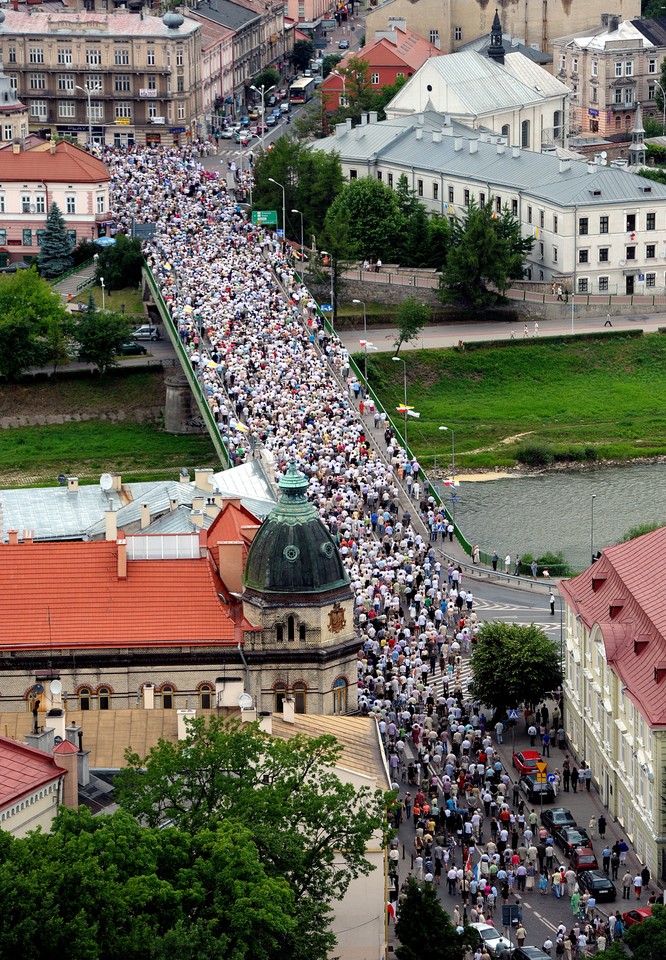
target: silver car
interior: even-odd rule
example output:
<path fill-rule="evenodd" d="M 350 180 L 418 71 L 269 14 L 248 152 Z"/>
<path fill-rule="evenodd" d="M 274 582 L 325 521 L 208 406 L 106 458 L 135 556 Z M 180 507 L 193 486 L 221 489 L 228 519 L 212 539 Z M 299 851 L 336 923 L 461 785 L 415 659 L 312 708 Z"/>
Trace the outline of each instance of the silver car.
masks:
<path fill-rule="evenodd" d="M 469 926 L 478 932 L 481 943 L 493 957 L 499 957 L 502 951 L 506 950 L 510 953 L 512 949 L 512 945 L 510 941 L 501 934 L 494 926 L 484 923 L 472 923 Z"/>

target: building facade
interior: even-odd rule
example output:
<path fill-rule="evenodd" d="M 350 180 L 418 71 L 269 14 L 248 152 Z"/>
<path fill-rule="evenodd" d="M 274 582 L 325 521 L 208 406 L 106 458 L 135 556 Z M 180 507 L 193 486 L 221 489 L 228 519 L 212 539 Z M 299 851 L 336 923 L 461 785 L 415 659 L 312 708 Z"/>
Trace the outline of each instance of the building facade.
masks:
<path fill-rule="evenodd" d="M 0 740 L 0 829 L 17 837 L 24 837 L 27 833 L 39 829 L 48 832 L 61 804 L 64 800 L 64 788 L 67 772 L 55 763 L 53 757 L 36 748 L 15 741 L 4 736 Z"/>
<path fill-rule="evenodd" d="M 600 559 L 576 578 L 560 583 L 559 588 L 565 604 L 564 669 L 564 714 L 566 731 L 577 756 L 590 764 L 602 801 L 636 849 L 637 855 L 662 882 L 666 877 L 666 810 L 663 802 L 666 761 L 666 637 L 664 630 L 660 585 L 666 545 L 666 527 L 602 551 Z"/>
<path fill-rule="evenodd" d="M 386 28 L 390 17 L 405 18 L 408 27 L 437 46 L 444 53 L 454 52 L 464 44 L 490 32 L 492 21 L 497 6 L 506 33 L 528 46 L 534 45 L 546 52 L 553 38 L 574 33 L 599 22 L 601 15 L 608 11 L 608 4 L 602 0 L 573 0 L 564 4 L 558 0 L 501 0 L 496 4 L 490 4 L 483 0 L 449 0 L 445 4 L 439 0 L 385 0 L 367 16 L 366 27 L 369 35 Z M 612 10 L 622 19 L 640 16 L 640 0 L 616 0 Z"/>
<path fill-rule="evenodd" d="M 0 25 L 0 45 L 5 71 L 16 94 L 28 105 L 31 132 L 48 132 L 54 137 L 69 137 L 85 144 L 91 135 L 94 142 L 120 146 L 134 143 L 175 144 L 196 132 L 202 113 L 201 90 L 201 26 L 193 20 L 171 12 L 160 18 L 141 13 L 27 13 L 7 11 Z"/>
<path fill-rule="evenodd" d="M 75 245 L 84 240 L 92 240 L 106 233 L 106 225 L 110 222 L 109 193 L 110 176 L 105 165 L 86 151 L 68 142 L 55 140 L 24 149 L 20 139 L 11 146 L 0 151 L 0 268 L 18 260 L 30 263 L 38 256 L 49 210 L 56 202 L 64 218 L 70 241 Z"/>
<path fill-rule="evenodd" d="M 313 148 L 338 154 L 347 179 L 371 176 L 394 188 L 404 173 L 410 188 L 429 211 L 444 216 L 463 215 L 471 199 L 483 204 L 491 199 L 499 211 L 506 207 L 522 224 L 523 235 L 533 237 L 533 247 L 525 262 L 525 275 L 531 279 L 559 283 L 579 294 L 603 294 L 663 293 L 666 288 L 666 186 L 623 170 L 536 153 L 511 145 L 506 136 L 467 130 L 448 116 L 426 112 L 379 122 L 372 113 L 355 129 L 350 121 L 337 127 L 335 136 L 313 143 Z"/>

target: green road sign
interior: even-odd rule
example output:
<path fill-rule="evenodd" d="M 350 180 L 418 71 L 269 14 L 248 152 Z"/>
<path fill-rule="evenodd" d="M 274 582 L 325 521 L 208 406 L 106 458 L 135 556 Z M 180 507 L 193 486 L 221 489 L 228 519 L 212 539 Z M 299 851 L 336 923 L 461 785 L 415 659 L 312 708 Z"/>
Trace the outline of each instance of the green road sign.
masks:
<path fill-rule="evenodd" d="M 277 211 L 273 210 L 261 210 L 252 212 L 252 223 L 256 225 L 277 227 Z"/>

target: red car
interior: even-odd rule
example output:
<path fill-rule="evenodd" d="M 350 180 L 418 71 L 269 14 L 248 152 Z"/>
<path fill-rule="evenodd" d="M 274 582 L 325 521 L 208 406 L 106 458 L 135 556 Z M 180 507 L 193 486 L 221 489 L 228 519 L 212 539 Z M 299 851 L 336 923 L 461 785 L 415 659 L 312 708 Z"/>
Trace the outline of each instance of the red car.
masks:
<path fill-rule="evenodd" d="M 513 764 L 520 773 L 522 775 L 537 773 L 537 762 L 542 760 L 541 754 L 535 750 L 526 750 L 513 754 Z"/>
<path fill-rule="evenodd" d="M 646 906 L 644 907 L 638 907 L 623 914 L 622 917 L 625 927 L 631 926 L 640 923 L 644 920 L 652 916 L 652 910 L 651 906 Z"/>
<path fill-rule="evenodd" d="M 577 871 L 594 869 L 598 869 L 598 863 L 594 851 L 591 847 L 586 847 L 582 846 L 573 849 L 571 853 L 570 860 L 571 868 Z"/>

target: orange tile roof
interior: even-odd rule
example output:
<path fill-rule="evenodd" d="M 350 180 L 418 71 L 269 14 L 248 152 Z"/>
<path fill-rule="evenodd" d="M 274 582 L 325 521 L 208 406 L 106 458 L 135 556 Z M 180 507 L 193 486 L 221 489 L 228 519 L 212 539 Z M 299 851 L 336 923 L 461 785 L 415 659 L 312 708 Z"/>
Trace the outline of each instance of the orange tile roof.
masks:
<path fill-rule="evenodd" d="M 0 737 L 0 808 L 4 809 L 12 804 L 64 775 L 65 771 L 56 765 L 52 757 L 44 752 L 5 737 Z"/>
<path fill-rule="evenodd" d="M 628 542 L 603 549 L 601 559 L 576 577 L 559 583 L 559 590 L 576 615 L 580 615 L 588 630 L 598 624 L 603 639 L 607 661 L 626 687 L 626 691 L 652 726 L 666 724 L 666 676 L 662 676 L 661 665 L 666 664 L 666 609 L 663 586 L 666 576 L 666 526 Z"/>
<path fill-rule="evenodd" d="M 207 531 L 207 544 L 212 549 L 218 541 L 243 541 L 245 545 L 243 552 L 243 563 L 246 558 L 248 549 L 253 537 L 253 532 L 259 529 L 261 522 L 247 508 L 243 506 L 240 500 L 230 500 L 225 503 Z"/>
<path fill-rule="evenodd" d="M 55 154 L 44 148 L 44 144 L 40 144 L 16 154 L 11 150 L 0 151 L 0 181 L 10 181 L 40 180 L 53 183 L 59 182 L 96 183 L 110 181 L 110 175 L 104 163 L 88 154 L 85 150 L 67 142 L 57 142 Z"/>
<path fill-rule="evenodd" d="M 0 551 L 0 649 L 96 649 L 112 647 L 163 646 L 175 643 L 193 646 L 215 643 L 234 643 L 234 626 L 229 609 L 218 596 L 223 586 L 211 561 L 207 557 L 188 559 L 128 560 L 126 580 L 118 579 L 117 542 L 92 541 L 65 543 L 2 544 Z"/>

